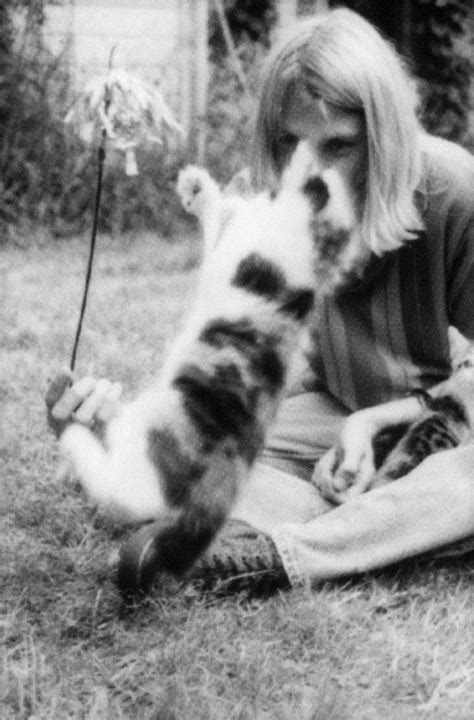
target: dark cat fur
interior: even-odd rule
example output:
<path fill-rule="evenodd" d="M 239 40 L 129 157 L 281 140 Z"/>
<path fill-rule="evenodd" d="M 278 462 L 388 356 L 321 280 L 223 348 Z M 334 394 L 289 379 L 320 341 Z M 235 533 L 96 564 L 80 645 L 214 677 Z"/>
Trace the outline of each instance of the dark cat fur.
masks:
<path fill-rule="evenodd" d="M 411 424 L 399 424 L 382 429 L 374 440 L 374 459 L 377 472 L 372 487 L 373 488 L 389 483 L 406 475 L 421 463 L 426 457 L 440 451 L 454 448 L 466 441 L 471 433 L 470 421 L 463 403 L 453 395 L 446 395 L 430 399 L 427 393 L 425 399 L 427 406 L 421 417 Z"/>

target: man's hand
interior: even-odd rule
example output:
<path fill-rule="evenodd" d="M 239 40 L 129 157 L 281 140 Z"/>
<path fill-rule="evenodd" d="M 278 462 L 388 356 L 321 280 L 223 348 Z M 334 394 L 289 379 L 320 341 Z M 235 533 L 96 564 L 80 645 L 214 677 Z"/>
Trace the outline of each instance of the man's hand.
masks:
<path fill-rule="evenodd" d="M 313 475 L 312 480 L 324 498 L 337 504 L 341 504 L 356 495 L 363 493 L 368 489 L 375 474 L 374 458 L 372 444 L 373 438 L 378 430 L 364 412 L 355 412 L 346 419 L 338 443 L 325 454 L 316 466 Z"/>
<path fill-rule="evenodd" d="M 414 396 L 409 396 L 354 412 L 345 420 L 338 443 L 324 455 L 316 466 L 311 480 L 325 498 L 335 503 L 340 504 L 370 489 L 375 476 L 373 440 L 379 431 L 391 425 L 413 422 L 424 411 L 424 405 Z"/>
<path fill-rule="evenodd" d="M 102 437 L 106 425 L 118 412 L 120 405 L 119 401 L 122 391 L 122 386 L 118 383 L 112 383 L 105 379 L 98 380 L 89 376 L 76 380 L 70 370 L 61 370 L 51 380 L 45 397 L 47 412 L 48 425 L 57 437 L 61 435 L 67 425 L 74 421 L 87 426 Z"/>

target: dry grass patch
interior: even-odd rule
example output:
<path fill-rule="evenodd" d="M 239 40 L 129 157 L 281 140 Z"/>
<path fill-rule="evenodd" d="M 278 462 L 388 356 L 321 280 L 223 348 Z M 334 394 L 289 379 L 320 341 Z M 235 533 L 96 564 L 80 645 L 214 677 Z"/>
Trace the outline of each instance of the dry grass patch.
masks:
<path fill-rule="evenodd" d="M 0 382 L 1 562 L 2 586 L 0 630 L 2 659 L 0 681 L 1 716 L 7 719 L 47 718 L 132 719 L 365 720 L 425 718 L 463 720 L 474 717 L 473 584 L 473 556 L 448 564 L 411 563 L 350 581 L 329 584 L 313 590 L 287 592 L 267 599 L 195 597 L 182 590 L 171 596 L 158 593 L 131 612 L 123 607 L 112 581 L 107 561 L 126 530 L 97 519 L 86 506 L 75 483 L 60 478 L 55 440 L 46 431 L 42 398 L 51 368 L 69 361 L 82 288 L 88 244 L 80 240 L 26 249 L 2 248 L 2 349 Z M 113 241 L 101 237 L 79 358 L 79 372 L 92 372 L 122 381 L 131 394 L 156 371 L 167 339 L 174 333 L 195 281 L 198 250 L 191 240 L 169 245 L 151 236 Z"/>

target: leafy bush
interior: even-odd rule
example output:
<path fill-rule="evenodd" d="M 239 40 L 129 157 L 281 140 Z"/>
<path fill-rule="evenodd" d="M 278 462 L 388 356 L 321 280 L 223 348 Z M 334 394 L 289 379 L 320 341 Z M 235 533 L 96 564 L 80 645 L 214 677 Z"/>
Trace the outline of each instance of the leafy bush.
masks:
<path fill-rule="evenodd" d="M 96 150 L 85 145 L 63 122 L 71 103 L 67 64 L 62 56 L 54 57 L 41 39 L 45 0 L 0 0 L 0 242 L 7 240 L 29 223 L 46 225 L 56 235 L 65 235 L 90 228 L 94 203 L 97 165 Z M 470 4 L 469 0 L 407 0 L 403 3 L 392 3 L 387 0 L 346 0 L 345 4 L 359 11 L 373 21 L 401 47 L 410 46 L 415 69 L 421 81 L 424 101 L 424 122 L 431 131 L 458 140 L 468 142 L 469 81 L 472 70 L 464 33 Z M 210 14 L 210 53 L 212 59 L 208 98 L 206 164 L 219 181 L 226 183 L 237 172 L 250 163 L 258 77 L 269 40 L 269 34 L 277 14 L 274 0 L 254 4 L 245 0 L 225 0 L 224 7 L 228 23 L 247 82 L 248 88 L 242 87 L 229 57 L 215 10 Z M 174 185 L 178 169 L 185 157 L 178 149 L 152 145 L 137 152 L 140 175 L 131 179 L 125 175 L 122 159 L 116 151 L 109 149 L 105 169 L 100 220 L 101 229 L 117 232 L 138 228 L 158 230 L 167 235 L 185 220 L 176 198 Z M 412 23 L 400 30 L 401 7 L 410 9 Z M 300 9 L 308 13 L 315 4 L 315 0 L 299 0 Z M 23 21 L 18 25 L 14 20 L 19 14 Z"/>
<path fill-rule="evenodd" d="M 180 154 L 175 151 L 169 153 L 160 146 L 141 147 L 136 153 L 140 174 L 129 178 L 124 171 L 122 158 L 113 157 L 106 170 L 103 189 L 101 218 L 102 226 L 112 231 L 119 232 L 135 229 L 155 229 L 168 238 L 181 222 L 186 223 L 188 219 L 181 208 L 175 190 L 178 169 L 182 162 Z"/>
<path fill-rule="evenodd" d="M 413 8 L 413 39 L 412 46 L 417 74 L 421 81 L 421 88 L 423 100 L 423 121 L 428 130 L 447 138 L 461 141 L 466 140 L 468 125 L 468 112 L 471 108 L 470 83 L 473 66 L 471 60 L 472 48 L 467 44 L 463 47 L 462 40 L 466 35 L 468 13 L 471 6 L 471 0 L 420 0 Z"/>
<path fill-rule="evenodd" d="M 472 9 L 472 0 L 405 0 L 396 4 L 390 0 L 332 0 L 330 6 L 345 5 L 358 12 L 381 29 L 410 60 L 419 83 L 422 105 L 422 122 L 430 132 L 456 141 L 468 143 L 468 127 L 469 113 L 472 109 L 471 79 L 473 68 L 471 58 L 472 50 L 467 39 L 468 16 Z M 312 0 L 305 0 L 307 5 Z"/>
<path fill-rule="evenodd" d="M 85 145 L 63 121 L 71 104 L 69 77 L 64 55 L 53 56 L 42 40 L 43 1 L 36 0 L 22 8 L 17 0 L 0 3 L 0 185 L 0 243 L 31 231 L 31 225 L 45 225 L 56 235 L 67 235 L 87 228 L 91 221 L 96 190 L 97 163 L 96 150 Z M 100 217 L 100 229 L 119 231 L 138 228 L 156 228 L 165 235 L 170 233 L 177 217 L 178 222 L 184 220 L 174 193 L 174 184 L 181 157 L 176 148 L 169 154 L 166 146 L 153 145 L 138 151 L 140 175 L 131 179 L 126 176 L 122 159 L 112 148 L 107 152 Z M 15 41 L 14 27 L 20 30 Z"/>
<path fill-rule="evenodd" d="M 237 49 L 247 82 L 247 88 L 242 87 L 229 58 L 224 58 L 213 65 L 209 89 L 207 125 L 206 164 L 217 179 L 224 183 L 228 182 L 234 174 L 249 165 L 251 158 L 254 114 L 256 109 L 258 80 L 266 49 L 260 44 L 247 41 Z"/>
<path fill-rule="evenodd" d="M 238 47 L 249 42 L 254 43 L 259 43 L 266 47 L 270 45 L 270 33 L 277 19 L 277 4 L 275 0 L 260 0 L 256 3 L 252 0 L 224 0 L 223 5 L 225 15 L 234 44 Z M 211 7 L 209 19 L 209 43 L 211 58 L 214 62 L 222 61 L 227 55 L 228 50 L 216 10 Z"/>
<path fill-rule="evenodd" d="M 169 236 L 174 229 L 187 221 L 176 197 L 175 186 L 180 157 L 176 152 L 169 154 L 160 147 L 141 147 L 137 152 L 139 175 L 130 177 L 125 174 L 123 156 L 111 147 L 107 148 L 103 175 L 99 222 L 99 228 L 103 231 L 118 233 L 131 230 L 156 229 L 165 236 Z M 63 137 L 66 147 L 62 170 L 63 181 L 54 192 L 43 199 L 41 222 L 48 226 L 56 236 L 65 236 L 85 231 L 91 226 L 97 186 L 97 148 L 85 145 L 67 129 L 63 128 Z"/>
<path fill-rule="evenodd" d="M 55 115 L 52 109 L 53 103 L 57 101 L 56 93 L 52 91 L 53 78 L 61 73 L 60 58 L 52 58 L 40 41 L 40 28 L 42 20 L 41 3 L 34 3 L 24 11 L 23 30 L 15 43 L 11 8 L 15 3 L 3 3 L 1 12 L 2 34 L 3 41 L 0 51 L 2 78 L 0 89 L 0 174 L 1 178 L 0 211 L 0 221 L 3 231 L 26 214 L 36 215 L 41 212 L 45 196 L 53 191 L 58 182 L 56 154 L 62 152 L 60 120 Z"/>
<path fill-rule="evenodd" d="M 4 239 L 30 228 L 29 223 L 46 225 L 58 237 L 89 229 L 91 223 L 96 190 L 97 150 L 86 145 L 63 121 L 71 104 L 69 77 L 64 57 L 54 57 L 41 38 L 45 0 L 8 0 L 0 3 L 0 69 L 3 80 L 0 84 L 0 171 L 0 226 Z M 208 138 L 206 164 L 222 183 L 248 163 L 257 74 L 270 29 L 276 17 L 274 0 L 267 0 L 257 6 L 244 0 L 225 2 L 227 16 L 249 84 L 249 93 L 242 88 L 227 57 L 215 15 L 211 13 L 211 46 L 215 51 L 208 103 Z M 177 200 L 174 187 L 178 169 L 183 161 L 183 153 L 175 147 L 151 145 L 136 151 L 140 174 L 135 177 L 126 177 L 122 156 L 108 146 L 104 172 L 100 219 L 100 229 L 116 232 L 133 229 L 157 229 L 166 234 L 186 220 Z M 13 22 L 19 10 L 22 14 L 21 32 L 14 41 Z"/>
<path fill-rule="evenodd" d="M 209 44 L 211 64 L 211 76 L 209 87 L 207 126 L 206 163 L 218 180 L 226 184 L 239 171 L 250 164 L 252 148 L 253 125 L 258 93 L 258 84 L 262 63 L 270 43 L 270 33 L 278 17 L 276 0 L 266 0 L 256 3 L 246 0 L 224 0 L 223 7 L 228 28 L 247 84 L 244 88 L 237 75 L 234 61 L 229 50 L 216 9 L 211 10 L 209 21 Z"/>

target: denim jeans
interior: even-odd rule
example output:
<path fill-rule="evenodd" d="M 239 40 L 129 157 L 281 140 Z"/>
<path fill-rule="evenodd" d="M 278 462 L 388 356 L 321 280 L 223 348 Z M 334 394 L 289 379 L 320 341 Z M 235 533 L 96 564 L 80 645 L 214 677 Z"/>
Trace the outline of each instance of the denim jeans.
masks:
<path fill-rule="evenodd" d="M 474 444 L 434 454 L 402 479 L 354 498 L 339 506 L 334 506 L 322 498 L 315 487 L 308 482 L 316 462 L 336 440 L 347 411 L 325 393 L 302 393 L 287 399 L 282 406 L 266 448 L 233 512 L 233 516 L 244 520 L 271 536 L 276 545 L 292 584 L 320 581 L 375 569 L 474 535 Z"/>

